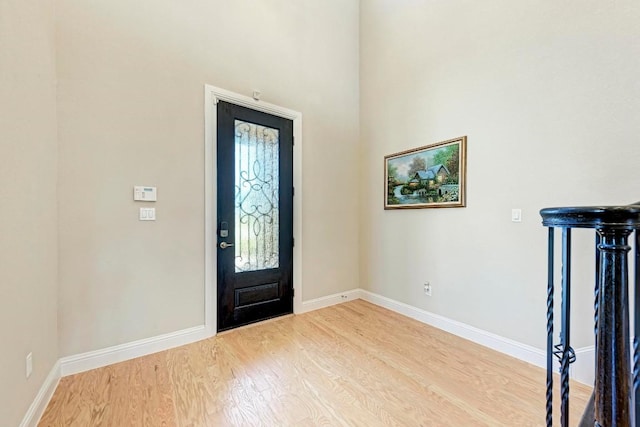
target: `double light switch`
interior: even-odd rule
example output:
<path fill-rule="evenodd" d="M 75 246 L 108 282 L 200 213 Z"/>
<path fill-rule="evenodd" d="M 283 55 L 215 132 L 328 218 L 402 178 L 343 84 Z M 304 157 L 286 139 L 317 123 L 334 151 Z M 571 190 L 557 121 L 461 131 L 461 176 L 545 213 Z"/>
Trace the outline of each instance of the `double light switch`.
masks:
<path fill-rule="evenodd" d="M 155 208 L 140 208 L 139 217 L 140 221 L 155 221 L 156 217 L 155 216 Z"/>

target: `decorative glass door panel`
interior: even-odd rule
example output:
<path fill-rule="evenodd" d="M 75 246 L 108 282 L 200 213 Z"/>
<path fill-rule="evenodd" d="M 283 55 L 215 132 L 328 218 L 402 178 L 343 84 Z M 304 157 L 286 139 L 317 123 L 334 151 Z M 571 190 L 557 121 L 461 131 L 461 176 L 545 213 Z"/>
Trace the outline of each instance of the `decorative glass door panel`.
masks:
<path fill-rule="evenodd" d="M 279 130 L 240 120 L 235 120 L 235 269 L 237 273 L 275 268 L 279 266 Z"/>

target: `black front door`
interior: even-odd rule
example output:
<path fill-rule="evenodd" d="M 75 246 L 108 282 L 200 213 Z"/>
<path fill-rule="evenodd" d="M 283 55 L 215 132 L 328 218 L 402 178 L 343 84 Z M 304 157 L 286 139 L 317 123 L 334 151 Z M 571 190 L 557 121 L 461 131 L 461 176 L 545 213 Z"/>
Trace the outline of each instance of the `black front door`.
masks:
<path fill-rule="evenodd" d="M 217 257 L 218 331 L 223 330 L 293 312 L 293 121 L 219 100 L 217 107 Z"/>

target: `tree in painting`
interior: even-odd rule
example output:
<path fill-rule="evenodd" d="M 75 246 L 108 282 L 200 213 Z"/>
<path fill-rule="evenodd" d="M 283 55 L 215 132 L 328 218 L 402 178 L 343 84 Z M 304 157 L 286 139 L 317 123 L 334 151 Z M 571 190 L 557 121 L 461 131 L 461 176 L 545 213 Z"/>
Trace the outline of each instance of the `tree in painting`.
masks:
<path fill-rule="evenodd" d="M 433 157 L 433 161 L 431 163 L 434 165 L 441 164 L 447 167 L 450 175 L 446 181 L 453 182 L 458 182 L 459 170 L 459 145 L 449 145 L 438 150 Z"/>
<path fill-rule="evenodd" d="M 419 171 L 426 170 L 427 166 L 427 162 L 426 161 L 423 157 L 419 156 L 415 156 L 409 166 L 408 176 L 411 177 L 417 173 Z"/>
<path fill-rule="evenodd" d="M 391 164 L 389 164 L 387 169 L 388 179 L 387 183 L 388 199 L 391 203 L 399 203 L 399 201 L 394 195 L 394 187 L 398 185 L 401 181 L 399 180 L 397 167 Z"/>

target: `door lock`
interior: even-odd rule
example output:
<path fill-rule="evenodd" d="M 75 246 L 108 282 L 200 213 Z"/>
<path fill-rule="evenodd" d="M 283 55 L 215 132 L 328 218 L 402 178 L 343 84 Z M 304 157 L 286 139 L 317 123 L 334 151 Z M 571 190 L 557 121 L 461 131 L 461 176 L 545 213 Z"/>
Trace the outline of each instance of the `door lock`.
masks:
<path fill-rule="evenodd" d="M 220 225 L 220 237 L 223 238 L 224 238 L 228 237 L 229 233 L 229 229 L 228 222 L 224 221 L 222 221 Z"/>
<path fill-rule="evenodd" d="M 221 242 L 219 246 L 222 249 L 226 249 L 226 248 L 234 246 L 234 244 L 233 243 Z"/>

